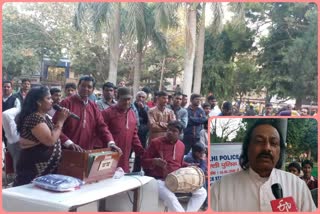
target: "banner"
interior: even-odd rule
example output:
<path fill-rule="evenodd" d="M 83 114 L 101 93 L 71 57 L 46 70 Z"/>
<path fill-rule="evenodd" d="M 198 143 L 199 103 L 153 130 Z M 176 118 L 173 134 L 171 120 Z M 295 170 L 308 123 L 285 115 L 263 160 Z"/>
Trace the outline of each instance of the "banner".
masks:
<path fill-rule="evenodd" d="M 225 143 L 223 144 L 211 144 L 210 150 L 211 154 L 210 161 L 210 183 L 211 183 L 222 178 L 221 177 L 227 174 L 232 173 L 239 171 L 240 171 L 241 168 L 239 164 L 239 160 L 241 152 L 242 147 L 242 143 Z"/>

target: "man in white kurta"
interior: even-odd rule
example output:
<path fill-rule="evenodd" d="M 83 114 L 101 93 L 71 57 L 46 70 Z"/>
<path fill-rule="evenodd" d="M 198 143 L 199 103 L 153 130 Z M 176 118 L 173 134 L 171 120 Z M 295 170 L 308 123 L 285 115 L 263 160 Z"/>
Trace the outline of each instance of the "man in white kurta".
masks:
<path fill-rule="evenodd" d="M 271 185 L 277 183 L 281 185 L 283 192 L 283 197 L 292 197 L 296 204 L 298 211 L 303 212 L 310 212 L 316 210 L 310 191 L 304 182 L 299 178 L 293 174 L 282 171 L 281 169 L 284 158 L 285 148 L 285 143 L 281 134 L 287 134 L 281 132 L 279 127 L 286 122 L 281 119 L 260 119 L 255 122 L 253 126 L 247 131 L 242 148 L 242 152 L 239 161 L 240 165 L 243 170 L 239 172 L 223 176 L 220 181 L 213 183 L 211 190 L 211 205 L 213 210 L 227 212 L 227 211 L 240 212 L 256 212 L 260 211 L 265 212 L 271 212 L 272 208 L 269 202 L 276 199 L 272 192 Z"/>
<path fill-rule="evenodd" d="M 283 191 L 283 197 L 293 197 L 297 207 L 298 211 L 304 212 L 315 211 L 316 209 L 310 192 L 306 185 L 299 177 L 284 171 L 274 168 L 268 178 L 261 177 L 250 168 L 249 169 L 223 176 L 221 180 L 214 182 L 211 189 L 211 203 L 213 211 L 222 211 L 227 212 L 231 211 L 242 212 L 258 211 L 267 212 L 272 212 L 270 201 L 276 199 L 273 194 L 270 186 L 275 183 L 281 184 Z"/>

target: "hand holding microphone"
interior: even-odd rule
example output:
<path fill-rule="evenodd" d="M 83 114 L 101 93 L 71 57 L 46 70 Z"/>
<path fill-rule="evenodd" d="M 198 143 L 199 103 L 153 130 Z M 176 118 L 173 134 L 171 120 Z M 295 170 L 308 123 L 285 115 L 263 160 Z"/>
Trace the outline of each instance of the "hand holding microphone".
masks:
<path fill-rule="evenodd" d="M 77 115 L 69 111 L 69 109 L 64 108 L 57 104 L 55 104 L 51 107 L 53 107 L 53 109 L 59 112 L 63 111 L 64 112 L 68 111 L 66 112 L 68 112 L 68 116 L 69 116 L 77 120 L 80 120 L 80 117 Z"/>

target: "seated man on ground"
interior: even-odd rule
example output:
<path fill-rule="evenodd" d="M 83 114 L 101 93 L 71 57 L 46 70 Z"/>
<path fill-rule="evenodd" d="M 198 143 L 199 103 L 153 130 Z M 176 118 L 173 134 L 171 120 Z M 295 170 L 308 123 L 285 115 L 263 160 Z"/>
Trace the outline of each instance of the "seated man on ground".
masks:
<path fill-rule="evenodd" d="M 165 205 L 168 207 L 168 211 L 175 212 L 194 212 L 198 211 L 205 200 L 207 195 L 206 191 L 203 187 L 193 192 L 187 206 L 187 209 L 185 210 L 180 203 L 174 193 L 169 190 L 166 186 L 164 180 L 168 174 L 181 168 L 189 165 L 183 161 L 184 155 L 185 145 L 178 139 L 182 131 L 182 124 L 178 121 L 170 121 L 167 127 L 168 129 L 166 135 L 152 140 L 146 152 L 143 157 L 142 164 L 147 176 L 151 176 L 157 179 L 159 192 L 159 198 L 164 201 Z"/>

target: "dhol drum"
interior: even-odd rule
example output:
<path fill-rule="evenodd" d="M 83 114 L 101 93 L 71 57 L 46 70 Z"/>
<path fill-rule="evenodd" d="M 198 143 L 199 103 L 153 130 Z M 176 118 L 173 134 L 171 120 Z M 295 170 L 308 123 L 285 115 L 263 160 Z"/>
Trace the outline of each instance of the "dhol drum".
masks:
<path fill-rule="evenodd" d="M 194 166 L 190 166 L 190 167 L 181 168 L 175 171 L 168 174 L 165 180 L 165 184 L 169 190 L 170 190 L 175 193 L 188 193 L 193 192 L 201 188 L 203 185 L 205 181 L 205 176 L 203 171 L 198 167 Z"/>

